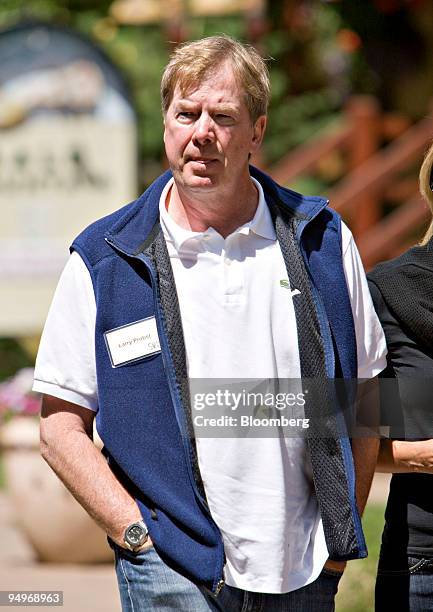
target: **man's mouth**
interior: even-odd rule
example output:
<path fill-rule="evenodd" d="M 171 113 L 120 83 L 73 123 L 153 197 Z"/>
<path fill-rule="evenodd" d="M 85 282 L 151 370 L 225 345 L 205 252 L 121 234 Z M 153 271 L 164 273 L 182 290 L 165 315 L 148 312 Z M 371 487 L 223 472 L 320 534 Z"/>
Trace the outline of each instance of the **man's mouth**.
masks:
<path fill-rule="evenodd" d="M 203 165 L 208 165 L 218 160 L 215 159 L 217 158 L 206 158 L 202 157 L 198 158 L 189 157 L 188 159 L 187 157 L 186 163 L 191 162 Z"/>

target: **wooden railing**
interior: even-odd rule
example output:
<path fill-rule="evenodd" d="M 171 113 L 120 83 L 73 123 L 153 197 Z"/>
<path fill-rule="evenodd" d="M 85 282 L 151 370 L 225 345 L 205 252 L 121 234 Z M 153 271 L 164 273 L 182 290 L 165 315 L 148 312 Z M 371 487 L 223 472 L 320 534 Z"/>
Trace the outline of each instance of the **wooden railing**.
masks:
<path fill-rule="evenodd" d="M 428 208 L 418 195 L 417 174 L 424 153 L 433 139 L 433 113 L 414 125 L 400 115 L 382 115 L 374 98 L 362 96 L 352 99 L 338 123 L 286 156 L 277 164 L 268 170 L 277 181 L 288 186 L 297 177 L 313 172 L 321 160 L 334 151 L 342 151 L 347 159 L 345 173 L 329 193 L 330 205 L 341 214 L 348 223 L 357 240 L 358 245 L 366 269 L 378 262 L 394 256 L 419 240 L 426 225 L 431 216 Z M 387 214 L 383 207 L 391 197 L 395 208 Z"/>

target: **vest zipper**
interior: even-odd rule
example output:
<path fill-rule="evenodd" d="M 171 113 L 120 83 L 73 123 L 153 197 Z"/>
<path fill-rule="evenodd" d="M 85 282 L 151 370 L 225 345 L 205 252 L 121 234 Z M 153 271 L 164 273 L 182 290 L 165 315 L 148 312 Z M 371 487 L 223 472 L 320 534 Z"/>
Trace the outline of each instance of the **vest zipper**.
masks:
<path fill-rule="evenodd" d="M 225 584 L 225 582 L 224 580 L 220 580 L 217 584 L 213 592 L 214 592 L 215 596 L 218 596 Z"/>
<path fill-rule="evenodd" d="M 214 582 L 213 592 L 218 595 L 225 583 L 223 579 L 223 569 L 226 560 L 221 533 L 212 516 L 206 500 L 200 495 L 192 469 L 191 462 L 192 462 L 187 432 L 185 432 L 177 415 L 177 407 L 178 403 L 174 386 L 173 377 L 166 356 L 169 352 L 168 344 L 162 323 L 162 319 L 156 291 L 157 281 L 155 271 L 152 262 L 144 255 L 133 255 L 118 247 L 110 238 L 106 237 L 105 241 L 116 250 L 129 258 L 137 259 L 143 263 L 147 269 L 152 279 L 152 286 L 157 327 L 162 344 L 161 351 L 164 367 L 167 377 L 172 401 L 175 408 L 176 419 L 181 433 L 182 441 L 187 459 L 187 466 L 193 488 L 197 498 L 207 515 L 220 539 L 221 543 L 222 554 L 220 560 L 218 574 Z"/>

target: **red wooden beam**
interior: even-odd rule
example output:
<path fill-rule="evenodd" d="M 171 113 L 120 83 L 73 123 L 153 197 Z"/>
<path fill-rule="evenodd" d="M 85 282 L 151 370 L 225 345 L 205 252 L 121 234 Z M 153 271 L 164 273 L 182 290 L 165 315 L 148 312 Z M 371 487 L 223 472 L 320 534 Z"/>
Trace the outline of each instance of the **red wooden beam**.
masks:
<path fill-rule="evenodd" d="M 402 244 L 406 245 L 407 241 L 408 232 L 415 229 L 431 218 L 431 214 L 427 205 L 419 194 L 410 200 L 405 204 L 400 206 L 357 240 L 357 244 L 365 267 L 369 268 L 378 262 L 389 258 L 397 251 Z"/>
<path fill-rule="evenodd" d="M 392 180 L 394 175 L 407 167 L 407 165 L 421 155 L 430 143 L 432 139 L 433 129 L 433 116 L 429 116 L 410 128 L 401 136 L 395 140 L 387 147 L 374 155 L 347 175 L 331 193 L 329 197 L 331 205 L 334 209 L 343 214 L 356 214 L 359 198 L 369 193 L 377 193 L 384 189 Z"/>
<path fill-rule="evenodd" d="M 319 161 L 325 156 L 334 150 L 344 146 L 349 142 L 353 134 L 353 127 L 345 121 L 341 121 L 330 129 L 322 133 L 317 137 L 310 140 L 305 145 L 301 145 L 286 155 L 274 166 L 267 170 L 270 175 L 280 184 L 287 185 L 296 177 L 312 170 Z"/>

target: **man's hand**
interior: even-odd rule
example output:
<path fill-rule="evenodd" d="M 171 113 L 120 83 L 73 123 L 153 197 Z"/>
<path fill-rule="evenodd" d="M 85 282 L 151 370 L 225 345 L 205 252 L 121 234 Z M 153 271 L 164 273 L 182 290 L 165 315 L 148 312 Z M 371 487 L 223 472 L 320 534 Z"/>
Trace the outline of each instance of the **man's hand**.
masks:
<path fill-rule="evenodd" d="M 42 456 L 47 462 L 81 505 L 118 546 L 125 547 L 123 538 L 125 530 L 132 523 L 143 519 L 135 501 L 112 473 L 104 457 L 92 442 L 94 412 L 72 403 L 53 397 L 45 395 L 43 399 L 40 431 Z M 150 538 L 145 545 L 151 545 Z"/>

